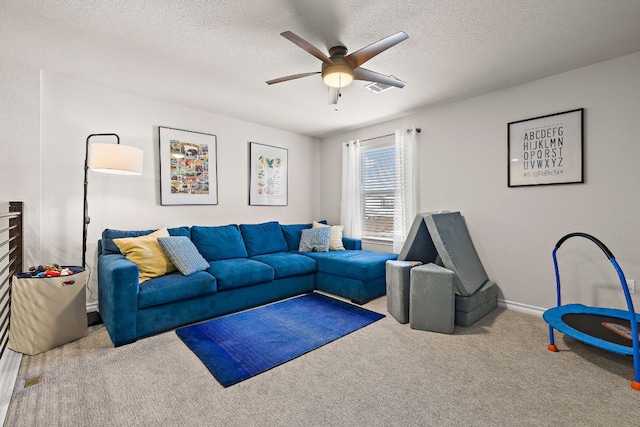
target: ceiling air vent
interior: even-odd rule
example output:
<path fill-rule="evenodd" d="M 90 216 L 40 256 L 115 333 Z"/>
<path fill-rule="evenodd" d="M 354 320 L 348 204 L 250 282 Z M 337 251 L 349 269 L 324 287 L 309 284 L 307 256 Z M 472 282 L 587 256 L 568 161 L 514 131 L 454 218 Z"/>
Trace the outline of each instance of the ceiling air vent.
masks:
<path fill-rule="evenodd" d="M 376 94 L 381 93 L 388 90 L 393 87 L 393 86 L 382 83 L 376 82 L 371 82 L 373 83 L 366 84 L 364 87 L 369 90 Z M 397 77 L 391 76 L 389 76 L 395 79 Z"/>

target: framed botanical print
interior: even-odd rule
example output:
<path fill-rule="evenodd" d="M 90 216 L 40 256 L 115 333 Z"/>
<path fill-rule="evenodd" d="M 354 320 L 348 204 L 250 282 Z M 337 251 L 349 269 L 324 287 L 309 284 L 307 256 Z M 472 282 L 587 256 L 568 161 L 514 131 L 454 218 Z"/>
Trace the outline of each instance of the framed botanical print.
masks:
<path fill-rule="evenodd" d="M 288 151 L 287 149 L 250 142 L 249 169 L 249 175 L 250 182 L 249 187 L 249 204 L 259 206 L 286 206 L 288 203 Z"/>

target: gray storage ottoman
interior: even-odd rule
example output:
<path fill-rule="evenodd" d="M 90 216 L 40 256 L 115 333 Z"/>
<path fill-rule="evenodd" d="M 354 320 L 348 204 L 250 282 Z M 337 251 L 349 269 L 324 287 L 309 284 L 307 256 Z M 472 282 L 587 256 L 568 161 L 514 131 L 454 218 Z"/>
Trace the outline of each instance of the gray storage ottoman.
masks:
<path fill-rule="evenodd" d="M 404 324 L 409 322 L 410 288 L 410 272 L 412 268 L 423 264 L 419 261 L 402 261 L 388 260 L 386 263 L 386 281 L 387 309 L 390 314 L 400 323 Z"/>
<path fill-rule="evenodd" d="M 410 270 L 410 294 L 409 317 L 410 327 L 414 329 L 446 333 L 454 333 L 455 301 L 455 294 L 454 275 L 452 271 L 434 264 L 430 264 L 418 266 Z"/>

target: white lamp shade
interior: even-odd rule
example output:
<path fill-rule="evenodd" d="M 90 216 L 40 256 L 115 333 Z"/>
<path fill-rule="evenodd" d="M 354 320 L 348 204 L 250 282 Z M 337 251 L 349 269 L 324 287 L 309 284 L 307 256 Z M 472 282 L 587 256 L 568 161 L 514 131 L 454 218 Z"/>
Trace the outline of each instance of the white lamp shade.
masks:
<path fill-rule="evenodd" d="M 91 151 L 89 163 L 89 168 L 95 171 L 114 174 L 133 175 L 138 175 L 142 174 L 143 168 L 143 151 L 137 148 L 120 144 L 106 143 L 95 143 L 91 145 Z"/>

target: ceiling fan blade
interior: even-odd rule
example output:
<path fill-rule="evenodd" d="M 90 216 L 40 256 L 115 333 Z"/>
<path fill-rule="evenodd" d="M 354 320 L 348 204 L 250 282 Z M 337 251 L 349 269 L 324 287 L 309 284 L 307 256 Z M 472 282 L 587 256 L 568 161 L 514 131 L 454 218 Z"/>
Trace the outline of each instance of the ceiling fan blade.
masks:
<path fill-rule="evenodd" d="M 330 105 L 337 104 L 339 99 L 340 94 L 340 90 L 339 88 L 329 87 L 329 103 Z"/>
<path fill-rule="evenodd" d="M 281 35 L 322 61 L 332 66 L 333 61 L 324 53 L 320 50 L 305 40 L 290 31 L 284 31 Z"/>
<path fill-rule="evenodd" d="M 361 68 L 354 69 L 354 79 L 381 83 L 399 88 L 403 88 L 406 84 L 406 83 L 392 77 L 388 76 L 369 70 Z"/>
<path fill-rule="evenodd" d="M 346 56 L 345 58 L 353 68 L 356 68 L 385 50 L 407 39 L 408 35 L 402 31 L 383 39 Z"/>
<path fill-rule="evenodd" d="M 270 80 L 266 82 L 266 83 L 270 85 L 283 82 L 297 79 L 313 75 L 319 74 L 322 72 L 307 72 L 309 73 L 304 73 L 287 76 Z"/>

